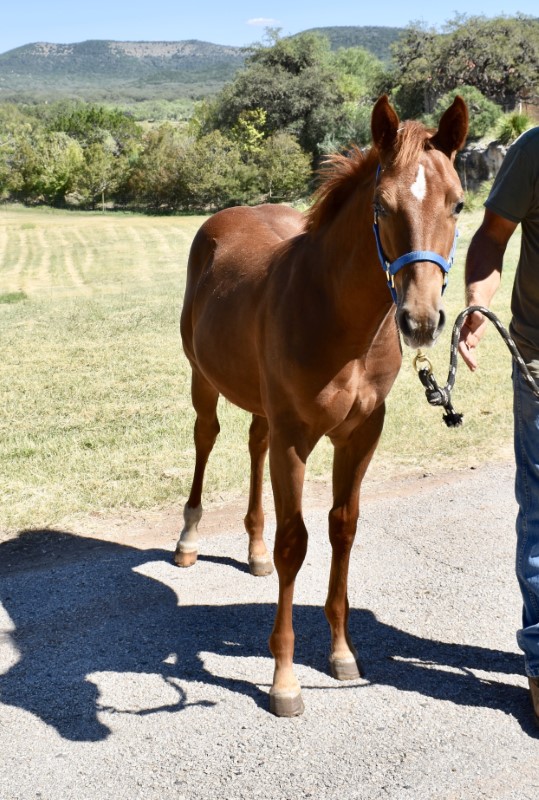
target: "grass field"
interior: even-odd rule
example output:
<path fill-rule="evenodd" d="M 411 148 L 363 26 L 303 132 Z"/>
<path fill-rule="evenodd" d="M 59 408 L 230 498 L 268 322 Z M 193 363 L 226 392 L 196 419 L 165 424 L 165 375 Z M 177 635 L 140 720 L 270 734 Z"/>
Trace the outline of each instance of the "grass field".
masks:
<path fill-rule="evenodd" d="M 0 393 L 0 530 L 56 524 L 62 517 L 76 513 L 154 507 L 177 502 L 180 509 L 188 491 L 194 459 L 188 366 L 181 352 L 178 325 L 189 245 L 202 217 L 147 217 L 125 214 L 92 214 L 6 206 L 0 212 Z M 387 423 L 373 467 L 380 474 L 392 476 L 411 470 L 432 471 L 477 465 L 488 459 L 508 458 L 511 451 L 511 421 L 510 356 L 493 329 L 482 344 L 481 368 L 473 377 L 461 364 L 453 403 L 466 416 L 463 428 L 448 431 L 441 421 L 441 410 L 429 407 L 411 364 L 413 353 L 405 351 L 403 368 L 388 402 Z M 239 490 L 248 484 L 247 430 L 250 418 L 226 402 L 219 406 L 222 432 L 209 464 L 207 486 L 209 494 Z M 463 260 L 471 234 L 480 222 L 480 209 L 463 217 L 457 260 L 445 298 L 450 323 L 463 306 Z M 510 246 L 503 285 L 493 308 L 508 322 L 509 298 L 518 247 L 516 239 Z M 446 382 L 451 324 L 431 356 L 438 382 Z M 331 447 L 323 440 L 310 458 L 309 477 L 330 474 Z"/>

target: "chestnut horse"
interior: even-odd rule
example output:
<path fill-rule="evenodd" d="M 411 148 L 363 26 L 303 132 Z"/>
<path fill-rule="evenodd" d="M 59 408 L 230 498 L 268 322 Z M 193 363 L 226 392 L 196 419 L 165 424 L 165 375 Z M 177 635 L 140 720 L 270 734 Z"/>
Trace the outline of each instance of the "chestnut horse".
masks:
<path fill-rule="evenodd" d="M 382 431 L 385 400 L 401 365 L 401 349 L 396 320 L 407 345 L 426 347 L 435 341 L 444 323 L 441 294 L 456 232 L 456 217 L 462 206 L 462 189 L 452 161 L 466 139 L 468 119 L 465 103 L 458 96 L 442 117 L 436 133 L 417 122 L 402 123 L 384 95 L 374 106 L 371 123 L 373 146 L 365 155 L 357 148 L 348 156 L 333 156 L 312 208 L 304 215 L 286 206 L 235 207 L 217 213 L 204 223 L 192 243 L 181 326 L 184 349 L 192 368 L 192 400 L 196 415 L 195 430 L 196 463 L 191 491 L 184 512 L 185 523 L 174 557 L 179 566 L 191 566 L 197 558 L 197 526 L 202 514 L 201 497 L 205 467 L 219 430 L 216 408 L 219 394 L 253 415 L 250 429 L 251 483 L 245 526 L 249 536 L 248 562 L 253 575 L 269 574 L 273 566 L 263 539 L 264 517 L 261 502 L 264 460 L 268 449 L 277 523 L 274 556 L 279 582 L 277 613 L 269 643 L 276 662 L 269 709 L 280 717 L 303 713 L 300 687 L 293 670 L 294 635 L 292 617 L 294 583 L 307 551 L 307 533 L 302 514 L 302 489 L 307 458 L 321 436 L 328 435 L 334 447 L 333 504 L 328 516 L 332 558 L 325 612 L 331 629 L 330 667 L 334 677 L 344 680 L 359 677 L 357 656 L 348 631 L 347 575 L 359 511 L 359 488 Z"/>

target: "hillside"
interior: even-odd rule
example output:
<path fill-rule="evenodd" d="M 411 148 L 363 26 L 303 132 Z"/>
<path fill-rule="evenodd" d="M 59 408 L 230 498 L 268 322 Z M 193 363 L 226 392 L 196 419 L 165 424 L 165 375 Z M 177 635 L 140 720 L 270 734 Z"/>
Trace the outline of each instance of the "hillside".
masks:
<path fill-rule="evenodd" d="M 0 100 L 51 99 L 68 96 L 94 100 L 115 100 L 134 101 L 156 98 L 175 99 L 179 97 L 199 97 L 216 92 L 226 81 L 231 79 L 244 60 L 243 49 L 196 41 L 168 42 L 138 42 L 86 41 L 81 43 L 65 44 L 37 43 L 23 46 L 0 55 Z"/>
<path fill-rule="evenodd" d="M 328 38 L 333 50 L 343 47 L 361 47 L 371 52 L 381 60 L 387 62 L 390 57 L 390 45 L 396 41 L 403 32 L 403 28 L 389 27 L 361 26 L 336 26 L 308 29 L 309 33 L 320 33 Z"/>
<path fill-rule="evenodd" d="M 244 62 L 245 49 L 192 40 L 175 42 L 123 42 L 98 40 L 70 44 L 33 43 L 0 54 L 0 101 L 31 102 L 69 97 L 95 101 L 130 103 L 157 99 L 176 100 L 180 98 L 196 99 L 213 94 L 232 78 Z M 311 29 L 329 37 L 333 50 L 339 47 L 363 46 L 383 60 L 389 58 L 389 46 L 398 36 L 402 29 L 379 27 L 332 27 Z"/>

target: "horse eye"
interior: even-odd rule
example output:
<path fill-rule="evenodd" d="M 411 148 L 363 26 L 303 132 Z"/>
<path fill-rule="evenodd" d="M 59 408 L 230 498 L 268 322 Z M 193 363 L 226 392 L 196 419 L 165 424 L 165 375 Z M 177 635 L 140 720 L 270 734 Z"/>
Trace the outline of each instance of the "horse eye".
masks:
<path fill-rule="evenodd" d="M 454 210 L 454 214 L 456 215 L 460 214 L 464 207 L 464 201 L 460 201 L 456 203 Z"/>
<path fill-rule="evenodd" d="M 373 206 L 375 213 L 379 216 L 383 216 L 387 215 L 387 211 L 385 207 L 378 201 L 373 202 Z"/>

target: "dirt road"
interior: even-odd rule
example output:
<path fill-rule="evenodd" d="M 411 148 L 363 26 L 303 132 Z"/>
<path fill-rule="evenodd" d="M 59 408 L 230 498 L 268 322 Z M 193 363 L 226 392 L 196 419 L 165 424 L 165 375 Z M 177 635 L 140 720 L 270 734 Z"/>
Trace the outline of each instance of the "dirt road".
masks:
<path fill-rule="evenodd" d="M 216 509 L 203 519 L 200 530 L 208 532 L 198 564 L 190 570 L 177 570 L 171 562 L 179 514 L 139 514 L 114 521 L 96 517 L 79 521 L 71 530 L 30 532 L 0 543 L 0 800 L 128 800 L 269 798 L 277 800 L 322 799 L 535 800 L 539 797 L 538 732 L 533 723 L 514 634 L 519 623 L 520 605 L 513 570 L 514 525 L 513 474 L 511 465 L 494 465 L 444 476 L 367 486 L 351 572 L 351 630 L 367 674 L 364 679 L 341 685 L 327 674 L 329 636 L 322 610 L 329 570 L 324 489 L 310 493 L 305 515 L 310 533 L 309 552 L 297 584 L 295 614 L 297 675 L 303 687 L 306 714 L 293 720 L 276 719 L 267 712 L 267 694 L 273 670 L 266 644 L 273 620 L 277 578 L 252 578 L 245 569 L 246 544 L 239 507 Z"/>

